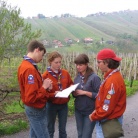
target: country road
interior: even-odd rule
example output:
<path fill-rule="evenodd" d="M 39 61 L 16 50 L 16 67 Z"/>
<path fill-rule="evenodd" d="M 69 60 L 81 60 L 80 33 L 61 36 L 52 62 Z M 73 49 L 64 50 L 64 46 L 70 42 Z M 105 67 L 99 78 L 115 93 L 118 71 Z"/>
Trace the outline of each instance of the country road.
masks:
<path fill-rule="evenodd" d="M 124 121 L 123 126 L 125 135 L 124 138 L 138 138 L 138 91 L 136 94 L 128 98 L 127 99 L 127 106 L 124 116 Z M 76 125 L 76 124 L 74 116 L 68 118 L 67 126 L 67 130 L 68 138 L 77 138 Z M 26 132 L 22 132 L 9 136 L 5 136 L 0 138 L 28 138 L 28 135 L 29 131 L 24 131 Z M 58 131 L 57 129 L 58 127 L 56 123 L 56 128 L 55 137 L 53 138 L 58 138 Z M 94 130 L 93 137 L 94 138 L 96 138 L 95 132 Z"/>

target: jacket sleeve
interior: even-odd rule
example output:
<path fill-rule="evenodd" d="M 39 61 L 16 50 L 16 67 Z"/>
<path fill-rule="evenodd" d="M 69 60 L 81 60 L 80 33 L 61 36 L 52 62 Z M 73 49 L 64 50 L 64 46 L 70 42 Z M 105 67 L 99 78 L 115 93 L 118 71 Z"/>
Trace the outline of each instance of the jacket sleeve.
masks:
<path fill-rule="evenodd" d="M 42 98 L 48 98 L 49 96 L 49 95 L 46 90 L 42 87 L 42 82 L 43 84 L 41 76 L 37 74 L 37 72 L 32 69 L 27 69 L 29 70 L 26 70 L 24 75 L 22 76 L 26 78 L 22 78 L 24 79 L 25 88 L 24 86 L 25 96 L 25 102 L 28 103 L 34 103 Z"/>

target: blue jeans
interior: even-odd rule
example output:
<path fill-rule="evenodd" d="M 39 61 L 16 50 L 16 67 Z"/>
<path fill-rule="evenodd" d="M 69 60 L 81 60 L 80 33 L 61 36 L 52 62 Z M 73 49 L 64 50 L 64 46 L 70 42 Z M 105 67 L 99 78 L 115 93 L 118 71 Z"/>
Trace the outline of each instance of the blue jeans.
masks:
<path fill-rule="evenodd" d="M 49 135 L 47 125 L 46 111 L 46 107 L 45 107 L 41 109 L 30 107 L 25 105 L 25 111 L 30 123 L 30 134 L 29 138 L 49 138 Z"/>
<path fill-rule="evenodd" d="M 99 121 L 96 121 L 96 138 L 104 138 L 101 125 L 100 125 Z M 119 117 L 118 119 L 121 125 L 123 121 L 123 116 Z"/>
<path fill-rule="evenodd" d="M 76 122 L 77 126 L 78 138 L 92 138 L 92 136 L 93 130 L 95 126 L 95 122 L 94 121 L 92 122 L 90 121 L 89 116 L 90 115 L 85 115 L 80 112 L 76 109 L 75 110 L 75 114 Z"/>
<path fill-rule="evenodd" d="M 60 104 L 62 105 L 58 104 L 54 104 L 49 102 L 46 107 L 47 107 L 47 113 L 48 127 L 50 138 L 53 138 L 54 137 L 55 127 L 56 115 L 58 115 L 58 120 L 59 124 L 58 128 L 59 126 L 59 138 L 67 138 L 66 127 L 67 120 L 68 110 L 68 105 L 66 104 Z"/>

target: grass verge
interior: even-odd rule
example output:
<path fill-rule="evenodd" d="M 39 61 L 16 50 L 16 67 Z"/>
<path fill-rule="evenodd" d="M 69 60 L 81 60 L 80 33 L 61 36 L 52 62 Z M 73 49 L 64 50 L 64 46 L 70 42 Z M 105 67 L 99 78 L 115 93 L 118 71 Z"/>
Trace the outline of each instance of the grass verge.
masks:
<path fill-rule="evenodd" d="M 10 122 L 8 121 L 5 121 L 1 122 L 0 125 L 0 136 L 4 135 L 8 135 L 16 133 L 22 131 L 20 130 L 24 130 L 28 128 L 28 123 L 27 122 L 20 119 Z"/>

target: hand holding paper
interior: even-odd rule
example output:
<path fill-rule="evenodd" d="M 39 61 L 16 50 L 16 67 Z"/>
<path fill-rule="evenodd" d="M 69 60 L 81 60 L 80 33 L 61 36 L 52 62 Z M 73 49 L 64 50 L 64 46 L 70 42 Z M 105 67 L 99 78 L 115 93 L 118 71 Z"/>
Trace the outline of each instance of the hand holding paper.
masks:
<path fill-rule="evenodd" d="M 56 93 L 55 97 L 66 98 L 70 95 L 71 92 L 75 91 L 75 90 L 79 84 L 78 82 L 77 84 L 71 85 L 71 86 L 67 88 L 62 91 L 57 92 L 57 95 Z"/>

